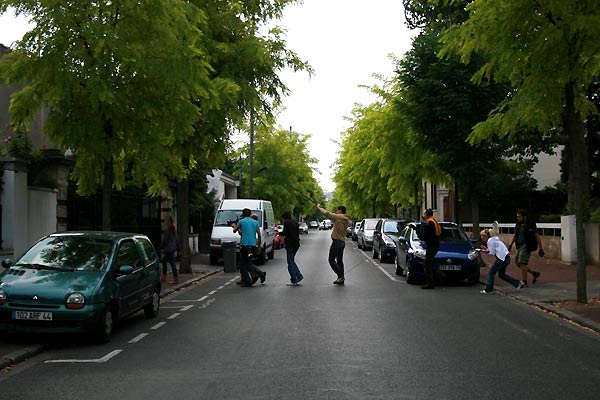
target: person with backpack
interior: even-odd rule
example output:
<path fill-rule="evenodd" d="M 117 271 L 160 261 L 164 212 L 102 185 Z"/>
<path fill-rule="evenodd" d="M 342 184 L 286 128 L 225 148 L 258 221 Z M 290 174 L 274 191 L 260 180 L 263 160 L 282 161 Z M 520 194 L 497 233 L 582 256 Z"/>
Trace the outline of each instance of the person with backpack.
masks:
<path fill-rule="evenodd" d="M 537 231 L 537 227 L 535 223 L 529 219 L 527 210 L 522 209 L 517 211 L 517 221 L 512 239 L 507 249 L 511 251 L 513 244 L 516 244 L 517 250 L 516 259 L 516 263 L 522 274 L 523 287 L 528 287 L 527 280 L 528 273 L 533 276 L 532 284 L 535 284 L 541 273 L 533 270 L 528 267 L 530 256 L 532 252 L 539 250 L 539 256 L 543 258 L 544 252 L 542 242 L 540 237 Z"/>
<path fill-rule="evenodd" d="M 413 225 L 417 232 L 418 237 L 426 243 L 426 251 L 424 269 L 426 282 L 422 287 L 422 289 L 434 289 L 435 285 L 434 268 L 435 258 L 440 246 L 441 227 L 433 216 L 433 211 L 430 207 L 424 210 L 423 215 L 424 222 L 422 222 L 418 228 Z"/>

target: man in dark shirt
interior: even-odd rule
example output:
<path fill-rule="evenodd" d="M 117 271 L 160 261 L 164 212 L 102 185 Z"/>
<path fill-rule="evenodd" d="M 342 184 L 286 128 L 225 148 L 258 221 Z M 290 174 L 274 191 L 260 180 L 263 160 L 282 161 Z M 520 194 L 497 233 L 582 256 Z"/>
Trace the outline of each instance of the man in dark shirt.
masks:
<path fill-rule="evenodd" d="M 434 272 L 434 268 L 435 256 L 439 250 L 440 244 L 441 227 L 433 216 L 433 210 L 429 208 L 423 211 L 423 218 L 425 221 L 418 227 L 417 232 L 418 237 L 426 243 L 426 251 L 424 269 L 426 280 L 426 284 L 422 286 L 422 289 L 432 289 L 435 287 Z"/>
<path fill-rule="evenodd" d="M 284 246 L 286 250 L 288 270 L 290 275 L 290 280 L 293 285 L 297 285 L 303 278 L 303 277 L 295 261 L 295 256 L 300 246 L 299 230 L 299 226 L 297 222 L 293 220 L 290 211 L 285 211 L 281 217 L 284 221 L 282 235 L 284 238 Z"/>

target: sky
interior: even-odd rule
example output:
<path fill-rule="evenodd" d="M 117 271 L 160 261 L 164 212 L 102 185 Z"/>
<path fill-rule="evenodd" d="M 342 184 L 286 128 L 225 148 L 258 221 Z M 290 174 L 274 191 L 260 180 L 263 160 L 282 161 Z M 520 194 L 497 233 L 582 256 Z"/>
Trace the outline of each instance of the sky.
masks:
<path fill-rule="evenodd" d="M 378 83 L 373 74 L 392 77 L 394 66 L 389 54 L 400 57 L 410 49 L 412 38 L 416 33 L 405 26 L 402 2 L 397 0 L 304 0 L 303 4 L 288 6 L 281 21 L 276 23 L 286 31 L 287 47 L 312 66 L 314 73 L 310 78 L 306 72 L 283 71 L 281 77 L 291 93 L 283 100 L 284 108 L 277 118 L 277 125 L 284 129 L 290 129 L 301 134 L 310 135 L 309 146 L 310 156 L 318 160 L 316 168 L 320 173 L 315 176 L 324 191 L 333 191 L 335 186 L 332 180 L 333 170 L 332 165 L 337 157 L 341 133 L 351 126 L 348 118 L 356 104 L 368 105 L 376 101 L 376 97 L 360 85 L 372 86 Z M 12 12 L 0 15 L 0 43 L 8 46 L 27 32 L 27 25 L 24 19 L 15 19 Z M 286 155 L 278 155 L 283 162 Z"/>

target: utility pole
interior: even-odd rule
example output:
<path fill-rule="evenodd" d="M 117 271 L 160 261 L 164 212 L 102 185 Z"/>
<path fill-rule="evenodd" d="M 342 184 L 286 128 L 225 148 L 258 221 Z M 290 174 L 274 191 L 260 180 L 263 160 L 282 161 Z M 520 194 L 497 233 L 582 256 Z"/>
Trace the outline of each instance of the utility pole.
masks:
<path fill-rule="evenodd" d="M 249 149 L 249 173 L 248 182 L 249 194 L 249 198 L 254 198 L 254 187 L 253 183 L 254 177 L 254 131 L 255 127 L 254 118 L 254 111 L 251 111 L 250 116 L 250 131 L 249 136 L 250 134 Z"/>

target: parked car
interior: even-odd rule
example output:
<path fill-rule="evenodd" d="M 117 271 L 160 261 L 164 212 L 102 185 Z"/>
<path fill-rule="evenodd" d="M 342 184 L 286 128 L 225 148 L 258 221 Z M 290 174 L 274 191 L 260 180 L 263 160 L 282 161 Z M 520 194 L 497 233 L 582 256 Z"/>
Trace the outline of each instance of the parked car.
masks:
<path fill-rule="evenodd" d="M 362 220 L 357 235 L 358 248 L 365 250 L 371 250 L 373 246 L 373 234 L 378 221 L 381 220 L 378 218 L 367 218 Z"/>
<path fill-rule="evenodd" d="M 351 238 L 354 230 L 355 224 L 353 221 L 350 221 L 348 226 L 346 229 L 346 236 L 347 238 Z"/>
<path fill-rule="evenodd" d="M 313 220 L 314 221 L 311 221 L 309 225 L 309 229 L 318 229 L 319 227 L 319 223 L 317 221 Z"/>
<path fill-rule="evenodd" d="M 392 263 L 395 261 L 397 244 L 399 235 L 405 225 L 405 221 L 398 219 L 381 219 L 377 224 L 373 236 L 373 258 L 379 258 L 381 263 L 389 262 Z"/>
<path fill-rule="evenodd" d="M 466 280 L 471 284 L 478 283 L 480 275 L 479 265 L 477 259 L 478 255 L 474 247 L 475 240 L 470 240 L 460 226 L 451 222 L 440 222 L 441 227 L 440 248 L 435 257 L 436 280 Z M 398 241 L 396 257 L 396 274 L 401 275 L 405 274 L 407 282 L 411 284 L 424 281 L 424 264 L 426 244 L 418 238 L 414 228 L 407 225 L 401 233 Z"/>
<path fill-rule="evenodd" d="M 353 241 L 357 241 L 358 240 L 357 235 L 358 231 L 360 227 L 361 221 L 359 221 L 354 224 L 354 228 L 352 232 L 351 240 Z"/>
<path fill-rule="evenodd" d="M 305 222 L 300 222 L 299 225 L 300 233 L 303 234 L 308 234 L 309 229 L 307 223 Z"/>
<path fill-rule="evenodd" d="M 319 230 L 327 230 L 332 229 L 333 225 L 332 221 L 328 219 L 324 219 L 319 226 Z"/>
<path fill-rule="evenodd" d="M 283 247 L 283 237 L 281 234 L 281 232 L 277 232 L 276 230 L 274 237 L 274 247 L 275 249 L 279 249 Z"/>
<path fill-rule="evenodd" d="M 12 331 L 43 332 L 91 332 L 102 342 L 110 340 L 116 322 L 143 309 L 147 318 L 156 317 L 159 311 L 161 283 L 158 256 L 150 240 L 145 235 L 111 232 L 65 232 L 49 235 L 39 240 L 22 256 L 14 262 L 8 258 L 1 262 L 5 269 L 0 275 L 0 332 Z"/>

